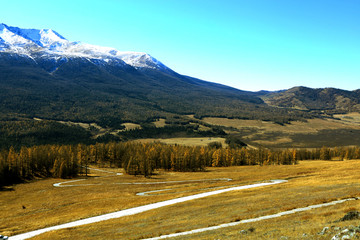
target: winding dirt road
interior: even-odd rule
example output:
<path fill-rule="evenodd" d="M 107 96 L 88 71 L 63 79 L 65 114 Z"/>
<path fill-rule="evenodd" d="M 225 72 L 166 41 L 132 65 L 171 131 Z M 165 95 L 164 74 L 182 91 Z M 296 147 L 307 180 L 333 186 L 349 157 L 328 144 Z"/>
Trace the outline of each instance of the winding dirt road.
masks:
<path fill-rule="evenodd" d="M 227 192 L 267 186 L 287 182 L 286 180 L 273 180 L 263 183 L 258 183 L 249 185 L 239 186 L 217 190 L 207 192 L 188 196 L 159 202 L 128 209 L 115 212 L 94 217 L 84 219 L 63 224 L 51 227 L 41 229 L 17 235 L 13 236 L 8 239 L 12 240 L 19 240 L 28 239 L 46 232 L 62 229 L 80 226 L 82 225 L 89 224 L 116 218 L 120 218 L 126 216 L 132 215 L 159 208 L 171 205 L 188 201 L 202 198 L 219 194 Z M 68 182 L 82 181 L 80 180 L 75 180 L 73 181 L 68 181 Z M 62 182 L 56 186 L 61 186 Z"/>
<path fill-rule="evenodd" d="M 159 202 L 110 213 L 75 221 L 51 227 L 41 229 L 13 236 L 8 239 L 12 240 L 19 240 L 28 239 L 46 232 L 79 226 L 122 217 L 142 213 L 151 210 L 175 204 L 198 199 L 207 197 L 232 191 L 236 191 L 253 188 L 268 186 L 287 182 L 287 180 L 271 180 L 266 182 L 240 186 L 228 187 L 230 186 L 218 187 L 223 189 L 214 190 L 214 188 L 206 192 Z M 275 214 L 234 222 L 219 225 L 210 227 L 197 229 L 189 231 L 171 234 L 147 239 L 148 240 L 154 240 L 182 236 L 197 233 L 219 229 L 221 228 L 235 226 L 239 224 L 259 221 L 267 219 L 275 218 L 295 213 L 309 210 L 317 208 L 329 206 L 353 200 L 358 200 L 358 198 L 351 198 L 320 204 L 314 205 L 282 212 Z M 121 184 L 155 184 L 178 183 L 209 181 L 231 181 L 231 179 L 225 178 L 219 178 L 217 179 L 206 179 L 198 180 L 176 181 L 143 183 L 118 183 Z M 93 184 L 68 184 L 71 183 L 87 180 L 85 179 L 79 179 L 70 181 L 55 183 L 53 187 L 76 187 L 90 185 L 95 185 Z M 136 195 L 145 196 L 149 194 L 170 190 L 171 189 L 159 189 L 161 190 L 156 190 L 139 193 Z M 117 175 L 121 175 L 121 173 L 116 173 L 98 169 L 92 169 L 92 170 L 105 172 Z"/>

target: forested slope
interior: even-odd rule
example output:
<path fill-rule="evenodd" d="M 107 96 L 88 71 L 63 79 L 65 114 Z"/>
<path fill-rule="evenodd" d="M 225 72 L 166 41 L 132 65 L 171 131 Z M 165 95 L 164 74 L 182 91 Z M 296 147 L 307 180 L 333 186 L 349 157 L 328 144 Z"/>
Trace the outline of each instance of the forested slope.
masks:
<path fill-rule="evenodd" d="M 198 117 L 209 116 L 221 116 L 250 119 L 258 119 L 281 122 L 287 122 L 293 119 L 300 119 L 309 118 L 309 114 L 298 111 L 290 111 L 267 106 L 256 94 L 172 73 L 149 69 L 143 70 L 124 65 L 115 61 L 109 62 L 105 65 L 94 60 L 83 58 L 70 58 L 66 61 L 56 63 L 58 67 L 53 71 L 50 60 L 39 57 L 34 60 L 24 56 L 0 52 L 0 118 L 4 119 L 21 117 L 30 118 L 36 117 L 54 120 L 69 120 L 77 122 L 95 122 L 102 126 L 117 127 L 123 122 L 144 122 L 159 117 L 167 117 L 176 115 L 193 114 Z"/>

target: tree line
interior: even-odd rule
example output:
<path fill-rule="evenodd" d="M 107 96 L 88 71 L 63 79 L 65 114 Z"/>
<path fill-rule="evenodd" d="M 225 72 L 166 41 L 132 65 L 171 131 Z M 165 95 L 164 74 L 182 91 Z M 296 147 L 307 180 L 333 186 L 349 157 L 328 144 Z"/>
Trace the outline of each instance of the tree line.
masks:
<path fill-rule="evenodd" d="M 8 150 L 2 150 L 0 153 L 0 186 L 3 186 L 19 182 L 36 177 L 41 178 L 51 177 L 68 178 L 84 174 L 86 168 L 89 164 L 104 167 L 117 167 L 124 168 L 126 173 L 134 175 L 143 175 L 146 177 L 151 176 L 156 169 L 163 169 L 169 171 L 203 171 L 208 167 L 223 167 L 248 165 L 297 164 L 299 160 L 312 160 L 319 159 L 328 160 L 335 157 L 341 159 L 360 159 L 360 147 L 342 148 L 330 148 L 324 147 L 320 149 L 306 150 L 291 149 L 273 150 L 268 149 L 228 148 L 170 145 L 158 143 L 113 142 L 111 143 L 97 143 L 93 145 L 86 145 L 82 144 L 74 145 L 47 145 L 28 147 L 23 147 L 17 151 L 12 147 Z"/>

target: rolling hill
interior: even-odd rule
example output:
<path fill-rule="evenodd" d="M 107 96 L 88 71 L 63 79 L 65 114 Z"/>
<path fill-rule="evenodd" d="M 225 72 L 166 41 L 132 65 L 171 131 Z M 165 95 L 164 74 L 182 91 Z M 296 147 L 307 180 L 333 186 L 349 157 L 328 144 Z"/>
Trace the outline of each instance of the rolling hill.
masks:
<path fill-rule="evenodd" d="M 262 98 L 268 105 L 277 107 L 299 109 L 304 110 L 319 111 L 323 111 L 328 113 L 341 112 L 343 113 L 348 112 L 358 112 L 360 109 L 360 90 L 350 91 L 332 88 L 321 88 L 315 89 L 304 87 L 295 87 L 284 91 L 271 93 L 264 95 Z"/>

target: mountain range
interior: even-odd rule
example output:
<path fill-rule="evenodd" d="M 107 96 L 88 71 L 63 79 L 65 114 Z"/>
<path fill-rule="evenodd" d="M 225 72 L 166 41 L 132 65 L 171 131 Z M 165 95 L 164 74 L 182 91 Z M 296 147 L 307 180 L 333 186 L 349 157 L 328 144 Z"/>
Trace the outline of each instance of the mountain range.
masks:
<path fill-rule="evenodd" d="M 198 119 L 208 116 L 269 121 L 282 124 L 297 120 L 304 120 L 315 117 L 330 116 L 334 113 L 360 111 L 360 90 L 348 91 L 333 88 L 315 89 L 300 87 L 274 92 L 263 91 L 259 92 L 249 92 L 179 74 L 147 53 L 119 51 L 113 48 L 97 46 L 79 42 L 71 42 L 55 31 L 48 29 L 24 29 L 0 24 L 0 120 L 9 121 L 38 118 L 43 119 L 91 123 L 96 123 L 103 127 L 118 128 L 125 122 L 144 123 L 163 118 L 173 122 L 187 115 L 193 115 Z"/>
<path fill-rule="evenodd" d="M 52 30 L 23 29 L 0 24 L 0 95 L 2 117 L 36 117 L 48 119 L 90 122 L 95 122 L 105 126 L 114 126 L 126 121 L 135 122 L 141 122 L 160 117 L 170 117 L 175 115 L 192 114 L 200 117 L 205 116 L 223 116 L 245 118 L 258 118 L 266 120 L 287 119 L 287 111 L 267 106 L 257 93 L 243 91 L 219 84 L 209 82 L 176 73 L 159 61 L 148 54 L 136 52 L 121 52 L 116 49 L 91 45 L 78 42 L 70 42 L 58 33 Z M 303 113 L 295 113 L 292 115 L 302 117 Z"/>

